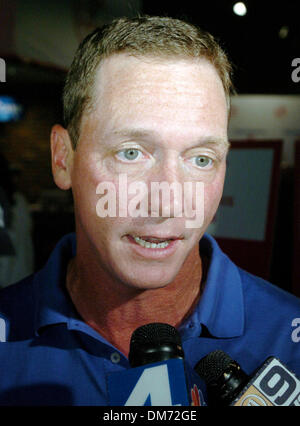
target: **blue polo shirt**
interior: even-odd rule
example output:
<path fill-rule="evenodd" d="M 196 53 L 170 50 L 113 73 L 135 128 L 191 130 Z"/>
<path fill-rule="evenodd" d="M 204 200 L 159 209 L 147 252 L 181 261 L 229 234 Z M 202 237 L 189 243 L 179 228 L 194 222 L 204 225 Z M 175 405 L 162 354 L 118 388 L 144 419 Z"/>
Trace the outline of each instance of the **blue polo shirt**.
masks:
<path fill-rule="evenodd" d="M 30 277 L 0 291 L 0 405 L 108 405 L 106 380 L 108 373 L 129 369 L 128 359 L 98 333 L 85 323 L 77 313 L 65 288 L 66 271 L 68 262 L 76 254 L 76 238 L 74 233 L 64 237 L 57 245 L 44 268 Z M 222 349 L 238 362 L 246 373 L 250 374 L 270 355 L 276 356 L 300 377 L 300 331 L 295 330 L 295 325 L 300 323 L 300 300 L 265 281 L 250 274 L 239 268 L 224 254 L 211 236 L 205 234 L 200 243 L 200 254 L 208 259 L 208 269 L 201 298 L 193 313 L 179 328 L 182 338 L 186 362 L 193 368 L 202 357 L 216 349 Z"/>

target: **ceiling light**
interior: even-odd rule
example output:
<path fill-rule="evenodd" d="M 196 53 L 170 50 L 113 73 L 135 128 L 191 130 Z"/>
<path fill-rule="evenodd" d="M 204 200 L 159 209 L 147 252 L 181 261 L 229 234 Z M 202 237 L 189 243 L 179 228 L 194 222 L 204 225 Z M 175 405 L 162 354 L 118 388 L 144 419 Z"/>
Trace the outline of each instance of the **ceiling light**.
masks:
<path fill-rule="evenodd" d="M 288 38 L 287 37 L 289 33 L 289 27 L 287 26 L 282 26 L 279 31 L 279 37 L 282 39 Z"/>
<path fill-rule="evenodd" d="M 239 16 L 245 16 L 247 12 L 247 9 L 245 3 L 241 2 L 238 2 L 234 4 L 233 9 L 234 13 Z"/>

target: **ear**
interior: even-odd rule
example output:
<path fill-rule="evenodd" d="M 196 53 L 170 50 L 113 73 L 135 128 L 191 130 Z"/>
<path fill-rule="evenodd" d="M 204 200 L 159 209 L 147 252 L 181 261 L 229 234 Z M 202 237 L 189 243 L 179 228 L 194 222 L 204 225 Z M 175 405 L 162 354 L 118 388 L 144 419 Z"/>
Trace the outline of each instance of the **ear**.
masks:
<path fill-rule="evenodd" d="M 57 124 L 52 127 L 51 134 L 51 146 L 52 168 L 52 172 L 54 180 L 57 186 L 61 189 L 66 190 L 71 188 L 72 184 L 72 178 L 71 180 L 74 152 L 71 140 L 68 132 L 65 128 Z"/>

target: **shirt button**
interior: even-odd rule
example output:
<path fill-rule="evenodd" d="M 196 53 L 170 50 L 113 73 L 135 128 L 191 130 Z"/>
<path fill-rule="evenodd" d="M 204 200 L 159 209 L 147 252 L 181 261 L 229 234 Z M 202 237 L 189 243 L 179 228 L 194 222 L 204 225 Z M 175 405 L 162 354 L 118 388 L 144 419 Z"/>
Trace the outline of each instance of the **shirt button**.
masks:
<path fill-rule="evenodd" d="M 120 358 L 121 358 L 119 353 L 117 352 L 113 352 L 115 353 L 112 353 L 110 358 L 112 363 L 116 364 L 120 362 Z"/>

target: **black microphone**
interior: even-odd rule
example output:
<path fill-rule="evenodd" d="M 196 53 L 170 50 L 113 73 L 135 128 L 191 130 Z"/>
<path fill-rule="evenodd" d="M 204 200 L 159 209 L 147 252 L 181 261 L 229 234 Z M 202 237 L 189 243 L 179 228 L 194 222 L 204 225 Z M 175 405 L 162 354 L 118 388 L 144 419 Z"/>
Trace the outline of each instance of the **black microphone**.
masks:
<path fill-rule="evenodd" d="M 150 323 L 137 328 L 133 333 L 131 339 L 129 357 L 128 357 L 131 367 L 136 367 L 157 362 L 164 361 L 171 359 L 184 359 L 184 353 L 182 348 L 181 337 L 177 330 L 169 324 L 161 323 Z"/>
<path fill-rule="evenodd" d="M 219 349 L 210 353 L 199 361 L 194 369 L 206 383 L 207 387 L 207 400 L 208 406 L 300 406 L 300 380 L 277 358 L 270 356 L 250 377 L 245 373 L 237 362 L 232 359 L 229 355 Z"/>
<path fill-rule="evenodd" d="M 169 324 L 159 323 L 150 323 L 137 328 L 132 334 L 128 359 L 132 368 L 110 374 L 107 379 L 110 405 L 127 406 L 173 406 L 206 405 L 200 388 L 205 386 L 202 380 L 184 361 L 184 353 L 179 332 Z"/>

